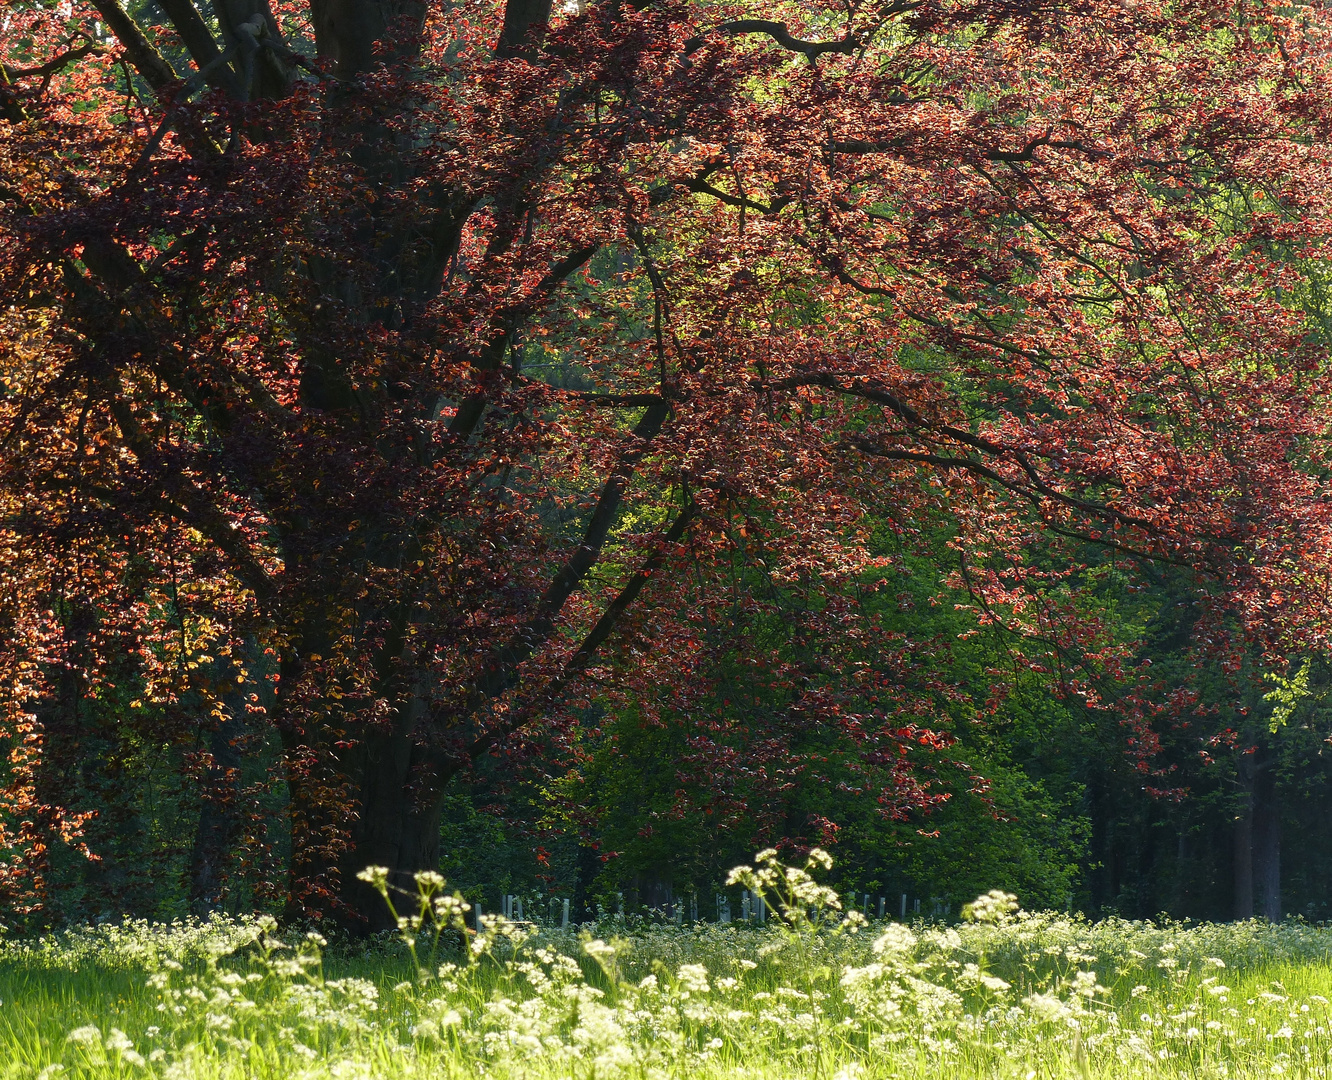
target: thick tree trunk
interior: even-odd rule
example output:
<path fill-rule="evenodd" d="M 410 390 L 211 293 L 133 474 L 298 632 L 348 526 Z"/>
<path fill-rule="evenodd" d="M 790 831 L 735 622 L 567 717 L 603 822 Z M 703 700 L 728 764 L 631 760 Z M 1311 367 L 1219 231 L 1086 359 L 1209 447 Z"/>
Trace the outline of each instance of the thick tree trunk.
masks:
<path fill-rule="evenodd" d="M 387 925 L 382 901 L 354 877 L 367 865 L 390 866 L 394 884 L 411 889 L 413 872 L 438 867 L 440 790 L 463 761 L 441 764 L 414 734 L 423 719 L 424 703 L 412 702 L 389 724 L 366 731 L 344 722 L 334 700 L 325 725 L 318 721 L 320 686 L 299 686 L 300 708 L 286 721 L 273 714 L 282 739 L 289 786 L 292 839 L 290 913 L 331 912 L 354 924 Z M 329 109 L 327 147 L 356 163 L 367 191 L 363 203 L 351 196 L 336 226 L 371 256 L 377 274 L 349 275 L 337 260 L 310 258 L 310 277 L 318 292 L 357 321 L 401 330 L 434 298 L 475 204 L 475 195 L 436 187 L 417 190 L 392 214 L 383 208 L 399 204 L 387 196 L 414 182 L 413 135 L 400 128 L 401 116 Z M 240 97 L 280 97 L 288 92 L 292 73 L 268 0 L 215 0 L 219 42 L 188 0 L 165 0 L 197 64 Z M 427 9 L 423 0 L 310 0 L 318 54 L 340 82 L 327 90 L 333 104 L 371 100 L 357 81 L 384 59 L 408 56 L 417 48 Z M 518 665 L 547 640 L 565 602 L 595 563 L 643 450 L 660 429 L 669 411 L 664 399 L 651 405 L 633 431 L 634 441 L 608 480 L 588 526 L 588 535 L 555 577 L 528 625 L 497 653 L 493 672 L 477 682 L 475 698 L 487 700 L 506 689 Z M 236 744 L 245 727 L 243 709 L 222 724 L 212 737 L 211 798 L 205 799 L 194 847 L 192 893 L 197 907 L 214 907 L 221 895 L 223 869 L 237 834 L 235 787 L 242 758 Z M 329 413 L 374 414 L 376 390 L 352 386 L 336 349 L 313 334 L 300 376 L 302 402 Z M 498 53 L 514 55 L 532 40 L 531 30 L 550 19 L 550 0 L 508 0 Z M 290 643 L 281 685 L 299 685 L 304 656 L 328 656 L 328 643 L 318 641 L 318 596 L 306 610 L 293 601 L 287 613 L 304 610 L 300 640 Z M 493 196 L 499 221 L 487 253 L 493 256 L 511 245 L 526 211 L 521 182 L 512 191 Z M 415 543 L 394 524 L 358 522 L 367 549 L 392 564 L 392 549 Z M 490 345 L 475 362 L 499 367 L 523 312 L 497 312 Z M 480 423 L 486 401 L 462 402 L 450 432 L 465 440 Z M 551 289 L 585 262 L 597 248 L 590 244 L 550 268 Z M 212 63 L 230 49 L 234 79 Z M 175 77 L 167 65 L 156 82 L 165 86 Z M 279 527 L 298 533 L 305 527 L 294 521 Z M 298 551 L 306 537 L 287 535 Z"/>
<path fill-rule="evenodd" d="M 496 51 L 499 55 L 506 56 L 520 53 L 532 27 L 548 22 L 551 14 L 551 0 L 509 0 L 506 6 L 504 24 Z"/>
<path fill-rule="evenodd" d="M 198 914 L 220 909 L 227 880 L 226 868 L 241 828 L 239 799 L 242 758 L 240 744 L 245 734 L 243 712 L 229 706 L 226 718 L 215 728 L 210 739 L 210 762 L 203 788 L 199 819 L 191 863 L 191 905 Z"/>
<path fill-rule="evenodd" d="M 382 930 L 393 926 L 382 899 L 355 876 L 370 864 L 390 867 L 390 887 L 415 894 L 414 874 L 421 870 L 438 870 L 440 855 L 440 801 L 437 776 L 421 763 L 421 754 L 410 734 L 416 717 L 410 717 L 389 733 L 366 735 L 358 748 L 357 816 L 340 870 L 340 919 L 352 929 Z M 423 711 L 423 705 L 414 702 L 413 711 Z"/>
<path fill-rule="evenodd" d="M 1252 918 L 1254 913 L 1254 890 L 1252 848 L 1253 816 L 1252 793 L 1252 778 L 1248 775 L 1247 762 L 1242 762 L 1241 767 L 1241 781 L 1244 786 L 1241 807 L 1234 821 L 1233 844 L 1233 878 L 1234 894 L 1233 917 L 1238 920 Z"/>
<path fill-rule="evenodd" d="M 333 66 L 333 72 L 340 80 L 349 81 L 374 66 L 376 49 L 390 32 L 402 35 L 401 45 L 411 48 L 410 40 L 421 32 L 426 12 L 426 4 L 417 0 L 311 0 L 311 11 L 318 53 L 321 59 Z"/>
<path fill-rule="evenodd" d="M 1280 877 L 1280 809 L 1276 782 L 1275 763 L 1269 759 L 1260 764 L 1254 780 L 1252 843 L 1253 878 L 1257 913 L 1271 921 L 1279 921 L 1282 917 Z"/>

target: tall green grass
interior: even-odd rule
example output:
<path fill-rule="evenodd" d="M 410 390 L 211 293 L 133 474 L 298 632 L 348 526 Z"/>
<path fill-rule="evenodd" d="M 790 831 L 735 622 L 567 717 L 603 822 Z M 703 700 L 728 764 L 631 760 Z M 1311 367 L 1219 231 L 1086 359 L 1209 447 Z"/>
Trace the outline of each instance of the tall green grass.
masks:
<path fill-rule="evenodd" d="M 764 927 L 600 924 L 580 934 L 488 917 L 480 933 L 459 933 L 467 909 L 428 874 L 408 904 L 399 939 L 353 950 L 327 948 L 319 937 L 282 936 L 270 921 L 227 919 L 80 929 L 0 947 L 0 1078 L 149 1078 L 543 1078 L 867 1078 L 1327 1077 L 1332 1066 L 1332 931 L 1297 923 L 1157 924 L 1019 912 L 1002 893 L 980 899 L 960 926 L 863 922 L 801 868 L 783 867 L 769 853 L 736 878 L 764 893 L 780 916 Z"/>

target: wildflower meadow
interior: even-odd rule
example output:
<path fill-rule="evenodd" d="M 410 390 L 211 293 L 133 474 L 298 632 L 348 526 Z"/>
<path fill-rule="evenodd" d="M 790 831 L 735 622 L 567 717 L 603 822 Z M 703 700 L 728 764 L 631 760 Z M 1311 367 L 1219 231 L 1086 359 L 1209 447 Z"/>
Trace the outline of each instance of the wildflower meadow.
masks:
<path fill-rule="evenodd" d="M 964 908 L 960 924 L 865 920 L 814 879 L 827 857 L 815 850 L 804 867 L 783 866 L 770 851 L 731 876 L 766 898 L 775 916 L 766 924 L 655 924 L 618 918 L 568 931 L 486 915 L 473 931 L 466 903 L 433 874 L 418 875 L 416 895 L 395 895 L 379 867 L 365 873 L 398 915 L 398 935 L 354 947 L 281 929 L 266 916 L 81 927 L 5 945 L 0 958 L 0 1076 L 7 1078 L 295 1078 L 540 1077 L 545 1078 L 872 1077 L 1326 1077 L 1332 1069 L 1332 930 L 1302 923 L 1162 924 L 1021 911 L 1013 897 L 996 890 Z"/>

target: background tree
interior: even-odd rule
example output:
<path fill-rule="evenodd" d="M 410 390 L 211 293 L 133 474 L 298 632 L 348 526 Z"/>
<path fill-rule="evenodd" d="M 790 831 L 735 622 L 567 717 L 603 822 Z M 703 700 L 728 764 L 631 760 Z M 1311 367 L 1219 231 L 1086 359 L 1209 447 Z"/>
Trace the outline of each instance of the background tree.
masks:
<path fill-rule="evenodd" d="M 1128 566 L 1178 566 L 1273 666 L 1290 648 L 1320 649 L 1325 626 L 1324 351 L 1297 302 L 1304 276 L 1268 250 L 1276 240 L 1321 258 L 1326 156 L 1320 16 L 1254 2 L 1223 15 L 1206 6 L 901 3 L 749 11 L 671 2 L 561 16 L 517 0 L 504 9 L 365 2 L 270 8 L 263 0 L 161 1 L 162 23 L 97 0 L 87 8 L 21 4 L 9 18 L 3 129 L 3 516 L 5 721 L 13 750 L 8 837 L 14 890 L 32 890 L 54 835 L 73 836 L 82 821 L 65 800 L 91 730 L 141 710 L 149 741 L 179 752 L 203 798 L 190 858 L 195 899 L 216 902 L 220 868 L 273 788 L 245 775 L 271 763 L 287 795 L 291 910 L 369 910 L 351 872 L 371 861 L 403 873 L 440 863 L 441 816 L 453 784 L 483 761 L 570 749 L 590 708 L 612 704 L 690 716 L 724 672 L 717 634 L 795 609 L 789 655 L 735 649 L 769 666 L 764 707 L 732 756 L 724 733 L 703 740 L 714 787 L 766 746 L 782 755 L 797 731 L 885 766 L 861 772 L 890 816 L 929 799 L 905 750 L 945 745 L 932 635 L 882 642 L 865 591 L 884 588 L 894 561 L 870 542 L 884 528 L 910 547 L 946 513 L 956 576 L 980 622 L 1044 645 L 1028 662 L 1095 706 L 1134 660 L 1085 603 L 1088 543 Z"/>

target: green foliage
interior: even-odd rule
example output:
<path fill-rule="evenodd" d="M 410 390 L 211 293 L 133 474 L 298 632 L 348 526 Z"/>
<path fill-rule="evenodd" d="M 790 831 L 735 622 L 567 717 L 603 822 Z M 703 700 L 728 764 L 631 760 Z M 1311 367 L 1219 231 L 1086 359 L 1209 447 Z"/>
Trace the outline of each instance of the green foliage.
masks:
<path fill-rule="evenodd" d="M 1264 679 L 1275 684 L 1275 688 L 1264 696 L 1264 700 L 1273 703 L 1273 710 L 1270 722 L 1270 731 L 1274 734 L 1289 722 L 1296 709 L 1311 693 L 1309 685 L 1311 666 L 1311 660 L 1306 658 L 1294 676 L 1288 679 L 1273 672 L 1264 672 Z"/>
<path fill-rule="evenodd" d="M 894 899 L 902 892 L 955 909 L 962 900 L 997 884 L 1034 906 L 1062 907 L 1080 891 L 1092 831 L 1084 803 L 1085 771 L 1107 757 L 1085 708 L 1059 696 L 1050 672 L 1034 669 L 1031 644 L 979 620 L 966 589 L 945 580 L 957 563 L 946 527 L 926 532 L 909 546 L 886 526 L 873 540 L 876 552 L 892 560 L 878 576 L 861 581 L 856 605 L 874 620 L 876 635 L 869 644 L 811 637 L 801 629 L 800 596 L 752 576 L 738 587 L 751 595 L 772 594 L 771 607 L 738 615 L 709 670 L 691 673 L 712 688 L 688 710 L 647 713 L 626 705 L 609 707 L 597 738 L 584 740 L 585 763 L 559 784 L 559 804 L 593 818 L 590 834 L 611 857 L 599 878 L 601 892 L 625 891 L 632 906 L 653 895 L 697 893 L 709 904 L 728 868 L 753 846 L 825 844 L 838 853 L 837 887 Z M 898 813 L 891 802 L 893 781 L 865 761 L 877 742 L 858 743 L 834 722 L 804 726 L 783 737 L 792 702 L 791 669 L 817 668 L 831 655 L 842 682 L 857 668 L 891 670 L 893 647 L 929 642 L 932 667 L 906 670 L 903 697 L 922 703 L 921 721 L 952 741 L 942 753 L 902 744 L 937 803 L 929 812 Z M 733 755 L 748 767 L 725 770 L 723 791 L 699 766 L 698 739 L 705 734 L 714 756 Z M 784 738 L 783 752 L 761 760 L 745 757 L 755 743 Z M 871 713 L 886 703 L 851 697 L 843 708 Z M 1138 629 L 1121 615 L 1117 629 L 1127 636 Z M 1119 597 L 1107 589 L 1102 604 L 1108 612 Z M 989 703 L 996 682 L 1008 685 Z"/>

